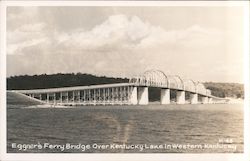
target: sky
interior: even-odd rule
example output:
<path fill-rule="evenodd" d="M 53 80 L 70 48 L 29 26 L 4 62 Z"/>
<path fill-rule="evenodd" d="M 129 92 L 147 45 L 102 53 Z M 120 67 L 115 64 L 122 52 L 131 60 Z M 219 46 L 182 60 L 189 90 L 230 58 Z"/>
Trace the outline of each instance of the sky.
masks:
<path fill-rule="evenodd" d="M 147 70 L 154 69 L 160 70 L 167 74 L 174 75 L 180 75 L 182 78 L 205 82 L 211 81 L 216 82 L 228 82 L 243 83 L 243 13 L 240 7 L 173 7 L 168 6 L 162 7 L 84 7 L 20 7 L 9 6 L 7 9 L 7 76 L 24 75 L 64 73 L 75 73 L 79 72 L 93 74 L 101 76 L 124 77 L 131 77 L 142 74 Z"/>

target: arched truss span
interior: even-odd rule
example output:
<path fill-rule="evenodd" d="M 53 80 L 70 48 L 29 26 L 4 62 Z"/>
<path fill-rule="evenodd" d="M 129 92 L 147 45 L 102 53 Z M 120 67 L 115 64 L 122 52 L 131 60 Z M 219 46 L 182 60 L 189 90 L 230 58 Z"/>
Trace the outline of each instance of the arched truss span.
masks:
<path fill-rule="evenodd" d="M 169 78 L 169 86 L 168 87 L 173 89 L 184 90 L 184 86 L 183 81 L 178 75 L 171 75 L 167 78 Z"/>
<path fill-rule="evenodd" d="M 191 92 L 196 93 L 196 82 L 192 81 L 194 80 L 188 79 L 184 79 L 183 82 L 184 86 L 184 90 L 187 91 Z"/>
<path fill-rule="evenodd" d="M 133 83 L 146 86 L 161 87 L 168 87 L 168 78 L 165 74 L 165 73 L 159 70 L 149 70 L 145 72 L 144 71 L 143 75 L 133 78 L 131 78 L 129 82 L 132 83 Z"/>
<path fill-rule="evenodd" d="M 184 86 L 183 81 L 180 76 L 176 75 L 167 75 L 163 72 L 159 70 L 149 70 L 145 72 L 144 71 L 143 75 L 137 77 L 131 78 L 129 82 L 132 83 L 145 86 L 159 87 L 172 88 L 170 89 L 184 90 Z"/>
<path fill-rule="evenodd" d="M 129 82 L 137 85 L 155 87 L 162 87 L 167 88 L 180 90 L 184 90 L 190 92 L 197 93 L 203 95 L 211 95 L 211 91 L 205 88 L 205 87 L 202 83 L 198 82 L 194 82 L 193 80 L 189 79 L 182 79 L 180 76 L 176 75 L 167 75 L 163 72 L 159 70 L 148 70 L 141 75 L 130 79 Z"/>
<path fill-rule="evenodd" d="M 196 84 L 196 92 L 200 94 L 205 95 L 207 94 L 207 90 L 203 84 L 199 82 Z"/>

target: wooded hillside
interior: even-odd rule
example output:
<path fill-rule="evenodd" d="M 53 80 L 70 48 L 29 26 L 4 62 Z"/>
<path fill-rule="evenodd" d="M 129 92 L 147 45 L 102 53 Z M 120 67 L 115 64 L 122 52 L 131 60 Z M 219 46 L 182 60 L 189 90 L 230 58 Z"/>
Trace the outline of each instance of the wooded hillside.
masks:
<path fill-rule="evenodd" d="M 7 78 L 7 88 L 8 90 L 19 89 L 35 89 L 50 88 L 63 87 L 80 86 L 84 86 L 102 84 L 117 83 L 128 82 L 128 79 L 116 78 L 107 77 L 103 76 L 96 76 L 89 74 L 84 74 L 80 73 L 74 74 L 75 73 L 68 74 L 64 74 L 58 73 L 60 74 L 45 75 L 47 74 L 39 75 L 35 75 L 31 76 L 27 75 L 10 77 L 11 78 Z"/>
<path fill-rule="evenodd" d="M 243 84 L 233 83 L 219 83 L 209 82 L 205 82 L 204 84 L 206 88 L 210 89 L 212 93 L 212 95 L 219 97 L 229 97 L 240 98 L 244 98 L 244 86 Z"/>

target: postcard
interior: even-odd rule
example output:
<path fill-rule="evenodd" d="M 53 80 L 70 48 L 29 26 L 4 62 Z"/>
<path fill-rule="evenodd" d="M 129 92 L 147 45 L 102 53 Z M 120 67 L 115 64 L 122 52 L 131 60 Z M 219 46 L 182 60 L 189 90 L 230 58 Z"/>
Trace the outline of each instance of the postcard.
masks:
<path fill-rule="evenodd" d="M 1 160 L 54 160 L 58 158 L 62 160 L 189 160 L 249 160 L 249 32 L 249 2 L 241 1 L 107 1 L 1 1 Z"/>

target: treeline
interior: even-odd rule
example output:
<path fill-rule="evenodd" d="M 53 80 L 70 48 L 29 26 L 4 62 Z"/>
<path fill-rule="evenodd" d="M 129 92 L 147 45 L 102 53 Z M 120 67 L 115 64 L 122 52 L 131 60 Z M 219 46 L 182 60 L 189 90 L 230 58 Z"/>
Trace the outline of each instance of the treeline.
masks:
<path fill-rule="evenodd" d="M 244 86 L 243 84 L 235 83 L 219 83 L 209 82 L 205 82 L 204 84 L 206 88 L 211 90 L 212 94 L 213 95 L 219 97 L 229 97 L 240 98 L 244 98 Z"/>
<path fill-rule="evenodd" d="M 35 89 L 50 88 L 63 87 L 80 86 L 84 86 L 101 84 L 120 83 L 128 82 L 128 79 L 118 78 L 113 78 L 102 76 L 96 76 L 89 74 L 76 73 L 78 74 L 71 73 L 69 74 L 64 74 L 58 73 L 60 74 L 55 74 L 49 75 L 45 74 L 39 75 L 35 75 L 31 76 L 27 75 L 15 76 L 7 78 L 7 88 L 8 90 L 12 90 L 17 89 L 15 90 L 24 89 Z"/>

